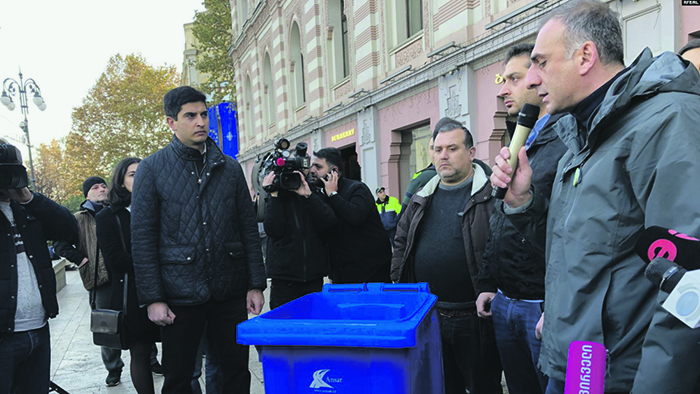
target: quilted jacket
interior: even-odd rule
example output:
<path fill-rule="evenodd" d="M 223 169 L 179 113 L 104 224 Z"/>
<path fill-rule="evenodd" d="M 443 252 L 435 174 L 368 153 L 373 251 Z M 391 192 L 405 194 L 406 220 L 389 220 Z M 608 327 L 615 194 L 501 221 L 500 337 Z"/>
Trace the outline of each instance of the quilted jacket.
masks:
<path fill-rule="evenodd" d="M 142 161 L 136 174 L 132 202 L 132 250 L 139 303 L 143 306 L 156 302 L 166 302 L 172 305 L 194 305 L 204 303 L 210 299 L 223 300 L 244 296 L 250 289 L 265 289 L 266 282 L 259 235 L 251 200 L 241 166 L 230 157 L 224 155 L 211 139 L 207 140 L 205 157 L 197 150 L 185 146 L 174 135 L 171 144 Z M 200 181 L 197 160 L 202 167 L 202 159 L 204 163 Z"/>

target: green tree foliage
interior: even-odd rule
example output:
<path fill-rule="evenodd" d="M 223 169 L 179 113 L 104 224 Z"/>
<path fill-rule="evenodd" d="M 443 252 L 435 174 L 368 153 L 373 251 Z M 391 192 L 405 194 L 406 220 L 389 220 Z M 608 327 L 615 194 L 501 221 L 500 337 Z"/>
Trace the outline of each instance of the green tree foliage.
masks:
<path fill-rule="evenodd" d="M 207 10 L 202 12 L 196 12 L 193 28 L 193 33 L 198 42 L 194 47 L 198 52 L 195 66 L 200 72 L 208 75 L 208 80 L 201 85 L 200 89 L 206 94 L 211 96 L 214 103 L 226 101 L 234 102 L 235 98 L 234 71 L 231 57 L 226 54 L 232 43 L 232 31 L 231 6 L 229 0 L 204 0 L 203 4 Z"/>
<path fill-rule="evenodd" d="M 109 61 L 105 70 L 83 100 L 82 105 L 72 110 L 72 130 L 64 139 L 40 146 L 37 152 L 37 187 L 62 204 L 66 204 L 74 197 L 82 198 L 81 184 L 88 176 L 101 176 L 108 181 L 114 166 L 122 159 L 131 156 L 146 157 L 168 144 L 173 136 L 164 119 L 162 99 L 165 93 L 179 85 L 180 77 L 175 67 L 167 65 L 156 67 L 150 66 L 141 55 L 115 55 Z"/>

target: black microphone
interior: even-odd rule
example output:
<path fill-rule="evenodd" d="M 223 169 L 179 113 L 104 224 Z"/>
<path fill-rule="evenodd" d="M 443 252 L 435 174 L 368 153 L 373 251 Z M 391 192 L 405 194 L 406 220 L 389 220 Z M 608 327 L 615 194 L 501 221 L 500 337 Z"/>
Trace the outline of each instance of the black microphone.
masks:
<path fill-rule="evenodd" d="M 510 156 L 508 163 L 513 170 L 512 175 L 514 175 L 518 164 L 518 153 L 525 144 L 531 131 L 538 119 L 540 108 L 532 104 L 526 103 L 523 106 L 518 116 L 515 130 L 509 146 Z M 508 187 L 503 188 L 495 187 L 492 192 L 492 196 L 498 199 L 502 199 L 505 197 Z"/>
<path fill-rule="evenodd" d="M 657 257 L 662 257 L 683 267 L 687 270 L 693 270 L 700 269 L 700 240 L 677 231 L 656 226 L 653 226 L 646 229 L 641 235 L 635 246 L 635 251 L 647 264 Z"/>
<path fill-rule="evenodd" d="M 657 257 L 645 268 L 645 277 L 656 287 L 667 293 L 671 293 L 675 288 L 682 277 L 686 274 L 687 270 L 671 261 L 662 257 Z"/>

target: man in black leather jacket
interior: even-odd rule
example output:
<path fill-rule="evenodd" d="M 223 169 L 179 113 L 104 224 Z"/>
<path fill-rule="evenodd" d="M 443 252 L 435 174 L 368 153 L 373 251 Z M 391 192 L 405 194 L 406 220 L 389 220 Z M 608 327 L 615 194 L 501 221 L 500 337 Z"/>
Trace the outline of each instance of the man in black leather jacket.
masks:
<path fill-rule="evenodd" d="M 186 85 L 172 90 L 163 97 L 168 124 L 175 133 L 171 144 L 142 161 L 136 176 L 132 201 L 132 247 L 139 303 L 148 309 L 150 319 L 162 327 L 164 383 L 163 393 L 190 392 L 190 383 L 199 341 L 207 323 L 206 334 L 210 345 L 217 348 L 223 376 L 222 392 L 249 392 L 251 374 L 248 370 L 248 348 L 236 343 L 236 325 L 247 319 L 247 313 L 259 314 L 264 301 L 262 291 L 266 287 L 265 274 L 258 231 L 247 185 L 240 165 L 230 157 L 226 156 L 208 136 L 208 116 L 204 94 Z"/>

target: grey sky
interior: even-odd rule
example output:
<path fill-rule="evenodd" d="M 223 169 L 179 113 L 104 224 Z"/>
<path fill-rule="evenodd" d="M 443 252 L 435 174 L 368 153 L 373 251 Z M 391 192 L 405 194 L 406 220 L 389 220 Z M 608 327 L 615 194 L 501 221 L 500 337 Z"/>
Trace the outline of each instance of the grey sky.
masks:
<path fill-rule="evenodd" d="M 80 105 L 83 98 L 104 70 L 110 57 L 116 54 L 140 53 L 153 65 L 171 64 L 181 70 L 184 45 L 183 24 L 193 21 L 195 10 L 203 10 L 202 0 L 130 0 L 114 1 L 92 0 L 0 0 L 0 82 L 6 78 L 18 79 L 18 71 L 21 66 L 24 79 L 33 78 L 40 87 L 47 106 L 42 113 L 30 100 L 28 117 L 31 141 L 34 146 L 65 136 L 71 128 L 71 109 Z M 0 136 L 20 137 L 22 133 L 18 126 L 23 119 L 17 100 L 17 108 L 12 112 L 0 104 Z M 18 145 L 23 151 L 25 146 Z"/>

